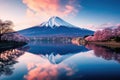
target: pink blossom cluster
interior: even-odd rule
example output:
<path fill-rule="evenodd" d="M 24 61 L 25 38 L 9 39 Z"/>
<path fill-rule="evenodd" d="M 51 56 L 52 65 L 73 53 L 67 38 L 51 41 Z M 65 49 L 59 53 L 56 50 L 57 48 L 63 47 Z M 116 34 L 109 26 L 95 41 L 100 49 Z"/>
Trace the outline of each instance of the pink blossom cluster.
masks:
<path fill-rule="evenodd" d="M 118 26 L 118 27 L 114 29 L 108 28 L 101 30 L 96 31 L 94 34 L 94 36 L 89 36 L 84 39 L 87 41 L 104 41 L 109 40 L 114 37 L 120 37 L 120 26 Z"/>
<path fill-rule="evenodd" d="M 13 41 L 20 42 L 27 42 L 28 40 L 29 39 L 17 33 L 7 33 L 5 35 L 4 33 L 1 37 L 1 40 Z"/>

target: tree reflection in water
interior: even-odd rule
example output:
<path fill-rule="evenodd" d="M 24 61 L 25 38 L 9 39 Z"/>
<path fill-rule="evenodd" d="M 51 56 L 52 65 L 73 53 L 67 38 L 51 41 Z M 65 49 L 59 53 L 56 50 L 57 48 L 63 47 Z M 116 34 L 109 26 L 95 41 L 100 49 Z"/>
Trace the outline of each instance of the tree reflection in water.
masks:
<path fill-rule="evenodd" d="M 106 47 L 100 46 L 93 44 L 88 44 L 87 43 L 86 48 L 94 50 L 94 54 L 98 57 L 101 57 L 107 60 L 114 60 L 120 63 L 120 52 L 117 51 L 116 53 L 115 49 L 108 48 Z M 117 50 L 119 50 L 118 48 Z"/>
<path fill-rule="evenodd" d="M 17 49 L 12 49 L 4 51 L 0 53 L 0 76 L 3 75 L 11 75 L 12 74 L 14 69 L 13 66 L 16 62 L 17 63 L 16 59 L 22 55 L 24 54 L 24 50 L 27 48 L 19 48 Z"/>

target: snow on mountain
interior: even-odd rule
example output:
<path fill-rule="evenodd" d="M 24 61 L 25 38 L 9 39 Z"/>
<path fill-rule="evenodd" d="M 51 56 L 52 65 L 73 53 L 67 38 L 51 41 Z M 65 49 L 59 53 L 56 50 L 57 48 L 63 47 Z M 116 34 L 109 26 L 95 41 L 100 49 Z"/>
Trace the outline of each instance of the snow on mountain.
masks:
<path fill-rule="evenodd" d="M 60 18 L 56 16 L 54 16 L 50 18 L 47 22 L 44 22 L 39 26 L 44 27 L 44 26 L 53 28 L 55 27 L 66 26 L 72 27 L 73 25 L 70 24 Z"/>
<path fill-rule="evenodd" d="M 66 59 L 76 54 L 65 54 L 63 55 L 57 54 L 53 52 L 54 53 L 43 55 L 41 55 L 42 58 L 47 59 L 53 64 L 58 64 L 65 60 Z"/>

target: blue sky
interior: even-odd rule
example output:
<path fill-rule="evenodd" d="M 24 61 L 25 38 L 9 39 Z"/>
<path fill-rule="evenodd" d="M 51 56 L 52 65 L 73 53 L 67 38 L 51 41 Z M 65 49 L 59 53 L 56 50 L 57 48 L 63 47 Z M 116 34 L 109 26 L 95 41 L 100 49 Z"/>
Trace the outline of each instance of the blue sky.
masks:
<path fill-rule="evenodd" d="M 82 8 L 81 11 L 80 11 L 78 16 L 80 17 L 78 18 L 82 17 L 82 16 L 90 21 L 94 21 L 92 22 L 97 23 L 112 22 L 116 22 L 116 23 L 120 21 L 120 16 L 119 18 L 120 14 L 120 0 L 81 0 L 80 5 L 81 3 Z"/>
<path fill-rule="evenodd" d="M 109 27 L 120 24 L 120 0 L 46 0 L 48 1 L 44 0 L 0 0 L 0 18 L 3 20 L 12 20 L 15 24 L 16 25 L 15 29 L 22 29 L 33 26 L 33 25 L 37 25 L 43 22 L 48 20 L 50 17 L 54 16 L 58 16 L 70 23 L 77 26 L 94 30 L 101 29 L 105 27 Z"/>

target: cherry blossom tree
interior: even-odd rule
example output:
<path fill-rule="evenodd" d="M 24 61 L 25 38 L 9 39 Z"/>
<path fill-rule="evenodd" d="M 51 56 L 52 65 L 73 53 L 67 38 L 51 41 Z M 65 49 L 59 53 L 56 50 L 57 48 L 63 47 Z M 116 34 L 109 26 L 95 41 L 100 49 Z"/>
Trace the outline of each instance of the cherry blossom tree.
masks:
<path fill-rule="evenodd" d="M 9 33 L 9 32 L 13 32 L 12 26 L 13 27 L 14 26 L 12 21 L 7 20 L 5 21 L 0 20 L 0 34 Z"/>
<path fill-rule="evenodd" d="M 94 36 L 89 36 L 84 39 L 87 41 L 107 41 L 111 39 L 112 38 L 116 38 L 117 36 L 117 40 L 120 36 L 120 26 L 118 26 L 118 27 L 114 29 L 108 28 L 106 28 L 100 31 L 101 30 L 99 30 L 94 33 Z"/>
<path fill-rule="evenodd" d="M 21 35 L 16 32 L 15 33 L 13 29 L 12 29 L 14 26 L 13 22 L 8 20 L 4 21 L 0 20 L 0 41 L 10 41 L 23 42 L 27 42 L 28 40 L 29 39 Z"/>

